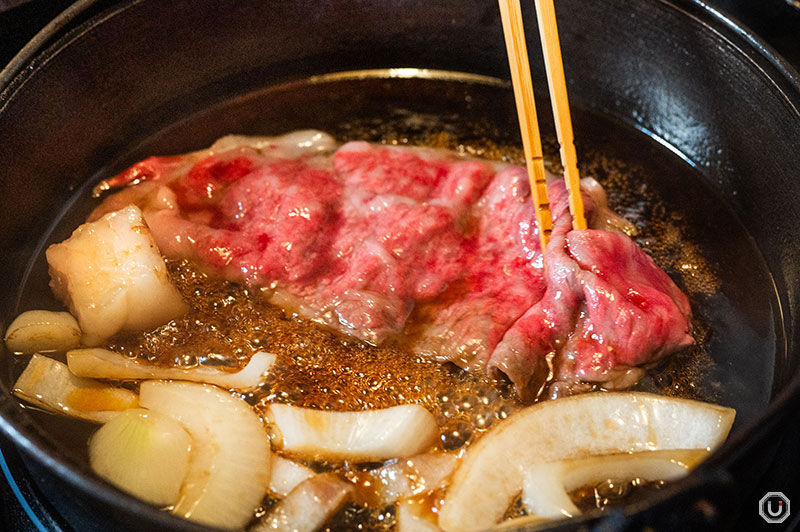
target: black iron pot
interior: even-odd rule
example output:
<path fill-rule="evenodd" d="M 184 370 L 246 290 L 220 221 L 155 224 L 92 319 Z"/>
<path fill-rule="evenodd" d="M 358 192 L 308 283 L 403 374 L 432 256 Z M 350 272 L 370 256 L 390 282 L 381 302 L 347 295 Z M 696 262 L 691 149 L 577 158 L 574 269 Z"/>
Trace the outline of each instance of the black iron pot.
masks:
<path fill-rule="evenodd" d="M 381 114 L 388 101 L 430 115 L 464 102 L 457 112 L 502 115 L 513 132 L 513 100 L 477 90 L 471 104 L 470 84 L 508 91 L 492 78 L 509 78 L 496 2 L 488 0 L 296 1 L 141 0 L 117 2 L 82 0 L 46 29 L 0 75 L 0 244 L 2 249 L 0 313 L 5 323 L 21 310 L 55 304 L 45 295 L 30 294 L 26 286 L 46 283 L 40 255 L 44 243 L 64 236 L 64 226 L 52 224 L 65 216 L 79 220 L 87 186 L 149 153 L 174 153 L 201 147 L 227 132 L 275 133 L 300 127 L 331 127 L 332 108 Z M 674 183 L 664 174 L 663 189 L 698 223 L 717 227 L 703 243 L 719 259 L 722 298 L 707 305 L 730 305 L 736 313 L 711 313 L 718 336 L 712 354 L 728 376 L 719 380 L 721 402 L 735 405 L 741 413 L 729 441 L 689 478 L 622 510 L 559 525 L 559 530 L 587 526 L 605 530 L 730 528 L 741 504 L 754 504 L 749 482 L 769 460 L 785 423 L 800 404 L 800 307 L 800 240 L 794 228 L 800 216 L 800 78 L 763 44 L 698 0 L 560 0 L 557 4 L 569 88 L 574 105 L 618 128 L 647 136 L 655 151 L 667 149 L 690 170 L 694 181 Z M 22 408 L 8 393 L 20 365 L 4 352 L 0 363 L 0 430 L 20 448 L 38 486 L 71 525 L 80 530 L 209 530 L 161 512 L 114 489 L 90 474 L 84 457 L 70 448 L 61 423 Z M 532 51 L 539 101 L 546 101 L 541 61 Z M 375 93 L 325 92 L 338 82 L 370 88 Z M 526 11 L 531 51 L 539 50 L 531 8 Z M 577 126 L 579 151 L 592 143 Z M 420 77 L 433 79 L 409 86 L 402 80 Z M 360 74 L 318 77 L 330 73 L 352 71 Z M 480 76 L 455 76 L 437 71 L 472 73 Z"/>

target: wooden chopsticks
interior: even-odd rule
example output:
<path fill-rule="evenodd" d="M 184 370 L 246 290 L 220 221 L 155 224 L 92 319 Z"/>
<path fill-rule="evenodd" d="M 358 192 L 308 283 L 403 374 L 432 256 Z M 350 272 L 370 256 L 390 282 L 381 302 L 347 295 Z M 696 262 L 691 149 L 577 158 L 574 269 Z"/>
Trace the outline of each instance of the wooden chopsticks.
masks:
<path fill-rule="evenodd" d="M 536 208 L 536 214 L 542 250 L 546 247 L 552 228 L 552 217 L 549 207 L 542 150 L 526 44 L 521 9 L 519 0 L 498 0 L 500 9 L 522 138 L 532 195 Z M 562 164 L 564 169 L 573 229 L 586 229 L 586 224 L 580 187 L 580 181 L 564 73 L 556 22 L 553 0 L 535 0 L 550 92 Z"/>
<path fill-rule="evenodd" d="M 499 0 L 500 10 L 513 86 L 532 198 L 534 202 L 542 252 L 546 248 L 552 229 L 552 217 L 550 211 L 541 141 L 535 105 L 534 96 L 521 10 L 519 0 Z"/>
<path fill-rule="evenodd" d="M 566 185 L 569 195 L 569 205 L 573 220 L 573 229 L 586 229 L 587 225 L 585 220 L 582 197 L 580 191 L 580 177 L 577 165 L 577 157 L 574 144 L 573 132 L 559 38 L 553 0 L 535 0 L 540 33 L 557 135 L 560 146 L 560 156 L 563 168 Z"/>

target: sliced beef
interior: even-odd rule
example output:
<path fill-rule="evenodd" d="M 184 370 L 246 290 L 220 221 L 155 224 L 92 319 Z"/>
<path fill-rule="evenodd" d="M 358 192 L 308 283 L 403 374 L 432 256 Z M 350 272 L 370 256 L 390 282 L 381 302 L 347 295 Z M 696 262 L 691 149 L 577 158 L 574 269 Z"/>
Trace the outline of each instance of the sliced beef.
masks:
<path fill-rule="evenodd" d="M 510 378 L 522 396 L 535 397 L 548 380 L 567 382 L 599 382 L 608 388 L 625 388 L 634 384 L 642 375 L 641 367 L 692 343 L 689 301 L 667 275 L 625 234 L 602 230 L 572 231 L 564 188 L 550 187 L 550 196 L 555 221 L 552 235 L 545 254 L 545 278 L 547 287 L 543 297 L 511 326 L 493 352 L 488 364 L 490 371 L 501 372 Z"/>
<path fill-rule="evenodd" d="M 451 288 L 449 296 L 425 307 L 414 346 L 420 353 L 455 362 L 462 366 L 484 366 L 494 348 L 510 325 L 543 295 L 545 287 L 541 265 L 542 260 L 536 225 L 531 223 L 534 215 L 526 171 L 519 167 L 510 167 L 497 174 L 472 208 L 470 215 L 473 227 L 464 245 L 466 259 L 459 282 Z"/>
<path fill-rule="evenodd" d="M 551 243 L 542 257 L 527 177 L 524 168 L 468 159 L 440 150 L 388 147 L 354 141 L 338 148 L 331 138 L 318 132 L 301 132 L 275 138 L 224 137 L 209 149 L 179 157 L 148 158 L 108 181 L 105 186 L 131 185 L 106 199 L 92 218 L 134 202 L 141 207 L 161 252 L 171 258 L 190 258 L 217 275 L 259 288 L 271 302 L 376 345 L 401 332 L 408 335 L 416 352 L 506 375 L 523 395 L 536 395 L 546 381 L 605 383 L 609 387 L 629 386 L 639 377 L 641 367 L 691 343 L 688 301 L 667 275 L 624 234 L 603 230 L 572 231 L 563 182 L 551 176 L 550 193 L 555 223 Z M 619 228 L 625 225 L 607 209 L 602 188 L 587 181 L 583 194 L 591 227 Z"/>

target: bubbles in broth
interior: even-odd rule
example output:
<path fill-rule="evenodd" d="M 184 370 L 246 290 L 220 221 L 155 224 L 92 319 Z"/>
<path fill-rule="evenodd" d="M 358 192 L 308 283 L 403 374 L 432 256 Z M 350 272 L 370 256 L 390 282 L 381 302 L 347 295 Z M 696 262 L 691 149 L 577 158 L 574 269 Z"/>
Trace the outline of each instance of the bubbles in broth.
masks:
<path fill-rule="evenodd" d="M 153 331 L 117 336 L 110 341 L 107 348 L 160 365 L 217 365 L 232 368 L 242 368 L 254 352 L 262 350 L 274 353 L 279 357 L 264 386 L 244 396 L 258 411 L 273 402 L 331 410 L 366 410 L 416 402 L 434 413 L 440 427 L 440 449 L 458 452 L 478 440 L 489 429 L 523 407 L 509 384 L 413 354 L 401 338 L 376 347 L 335 333 L 298 316 L 291 316 L 262 300 L 257 291 L 209 277 L 189 261 L 169 261 L 169 275 L 193 310 L 187 315 Z M 693 307 L 696 345 L 653 368 L 635 389 L 692 399 L 715 400 L 715 391 L 703 384 L 714 362 L 708 350 L 708 339 L 713 333 L 705 307 L 695 302 L 720 290 L 722 282 L 702 251 L 692 238 L 693 231 L 684 215 L 661 200 L 659 192 L 650 186 L 661 170 L 624 160 L 600 147 L 580 150 L 581 175 L 595 177 L 607 191 L 611 208 L 636 225 L 636 240 L 689 296 Z M 340 141 L 361 140 L 396 145 L 417 145 L 451 149 L 472 156 L 520 164 L 522 160 L 515 129 L 499 125 L 488 118 L 466 120 L 458 113 L 440 115 L 395 108 L 389 113 L 337 122 L 326 129 Z M 395 524 L 394 508 L 365 508 L 350 504 L 332 519 L 326 530 L 390 530 Z M 309 463 L 317 471 L 336 470 L 346 477 L 356 479 L 360 473 L 379 464 L 339 464 Z M 591 509 L 593 500 L 609 490 L 596 487 L 573 494 L 573 499 L 583 509 Z M 557 146 L 552 138 L 545 145 L 548 167 L 558 173 Z M 601 120 L 586 129 L 585 140 L 610 124 Z M 623 503 L 626 498 L 608 496 L 600 506 Z M 268 498 L 259 513 L 265 513 L 276 501 Z M 578 119 L 593 124 L 591 114 Z M 430 503 L 434 504 L 441 494 L 433 493 Z"/>
<path fill-rule="evenodd" d="M 259 410 L 274 402 L 319 409 L 347 411 L 383 408 L 406 403 L 418 403 L 434 413 L 441 429 L 439 447 L 447 451 L 462 451 L 498 422 L 523 407 L 508 384 L 415 354 L 401 338 L 376 347 L 341 335 L 264 302 L 258 291 L 210 277 L 189 261 L 169 261 L 170 276 L 193 310 L 186 316 L 154 331 L 117 336 L 108 348 L 161 365 L 219 365 L 240 369 L 255 351 L 264 350 L 279 355 L 264 387 L 247 394 L 247 400 Z M 602 154 L 590 153 L 583 161 L 582 173 L 597 179 L 607 188 L 611 207 L 637 225 L 636 241 L 692 295 L 714 292 L 720 284 L 696 246 L 682 238 L 682 217 L 668 210 L 648 188 L 639 169 Z M 336 133 L 340 141 L 363 139 L 393 145 L 418 145 L 450 149 L 473 156 L 520 164 L 522 155 L 517 147 L 495 143 L 479 124 L 466 133 L 451 126 L 443 128 L 439 117 L 398 112 L 394 120 L 369 121 L 344 124 Z M 639 389 L 694 399 L 709 399 L 709 392 L 698 385 L 711 360 L 703 345 L 709 328 L 701 313 L 693 320 L 697 346 L 672 357 L 638 385 Z M 389 530 L 396 524 L 393 508 L 363 508 L 352 504 L 335 516 L 327 530 Z M 357 483 L 361 472 L 377 465 L 331 464 L 311 463 L 316 471 L 335 470 Z M 591 507 L 590 495 L 599 497 L 596 486 L 591 494 L 583 490 L 572 495 L 584 510 Z M 625 493 L 604 498 L 597 506 L 621 504 L 633 484 L 626 484 Z M 550 142 L 548 164 L 553 172 L 561 169 L 552 155 L 556 146 Z M 265 513 L 277 500 L 268 500 L 259 513 Z"/>

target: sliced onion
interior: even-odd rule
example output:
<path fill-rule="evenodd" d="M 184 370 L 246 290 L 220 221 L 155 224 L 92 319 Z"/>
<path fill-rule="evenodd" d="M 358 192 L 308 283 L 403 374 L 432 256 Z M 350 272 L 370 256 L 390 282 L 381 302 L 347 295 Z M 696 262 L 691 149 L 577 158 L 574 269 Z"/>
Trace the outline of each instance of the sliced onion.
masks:
<path fill-rule="evenodd" d="M 83 343 L 90 346 L 97 345 L 117 332 L 145 330 L 159 326 L 185 313 L 188 309 L 177 290 L 170 282 L 165 264 L 137 207 L 132 205 L 107 215 L 94 222 L 83 224 L 75 230 L 69 239 L 49 247 L 46 252 L 51 278 L 51 286 L 56 296 L 66 303 L 79 322 L 83 333 Z"/>
<path fill-rule="evenodd" d="M 186 478 L 181 488 L 180 498 L 173 508 L 173 513 L 198 522 L 227 529 L 241 528 L 251 520 L 255 509 L 260 503 L 267 491 L 270 474 L 270 453 L 268 436 L 258 416 L 245 401 L 219 388 L 208 385 L 184 382 L 144 381 L 140 387 L 140 401 L 142 406 L 167 416 L 181 423 L 191 436 L 193 449 Z"/>
<path fill-rule="evenodd" d="M 444 486 L 456 467 L 459 459 L 453 454 L 441 452 L 432 452 L 403 459 L 393 460 L 381 467 L 370 471 L 364 476 L 374 490 L 376 500 L 369 502 L 380 509 L 392 504 L 401 499 L 406 499 L 428 493 Z"/>
<path fill-rule="evenodd" d="M 23 312 L 10 324 L 6 332 L 5 343 L 9 350 L 18 354 L 30 354 L 40 352 L 65 351 L 78 346 L 82 335 L 80 327 L 74 317 L 66 312 L 58 312 L 39 310 Z"/>
<path fill-rule="evenodd" d="M 274 494 L 280 497 L 285 497 L 299 484 L 315 475 L 314 471 L 307 467 L 273 453 L 271 465 L 271 473 L 269 489 Z"/>
<path fill-rule="evenodd" d="M 313 460 L 381 461 L 392 458 L 412 456 L 430 448 L 438 438 L 438 426 L 433 415 L 420 405 L 403 405 L 385 409 L 353 412 L 324 411 L 277 404 L 268 407 L 267 416 L 281 434 L 272 442 L 286 454 Z"/>
<path fill-rule="evenodd" d="M 143 380 L 148 379 L 181 380 L 206 383 L 240 391 L 248 390 L 263 384 L 266 375 L 277 357 L 273 354 L 262 352 L 255 353 L 244 368 L 236 372 L 225 371 L 221 369 L 201 366 L 185 369 L 173 367 L 161 367 L 137 361 L 115 352 L 100 348 L 87 348 L 67 352 L 67 361 L 70 371 L 79 376 L 112 380 Z"/>
<path fill-rule="evenodd" d="M 547 519 L 540 516 L 530 515 L 526 515 L 506 520 L 498 524 L 491 528 L 491 532 L 518 532 L 521 530 L 540 530 L 536 527 L 541 527 L 546 524 L 552 524 L 550 519 Z"/>
<path fill-rule="evenodd" d="M 299 130 L 276 137 L 256 136 L 228 135 L 220 138 L 208 149 L 212 153 L 219 153 L 244 146 L 269 152 L 271 157 L 285 159 L 296 159 L 302 157 L 307 158 L 316 154 L 324 154 L 333 152 L 338 146 L 337 141 L 326 133 L 315 130 Z"/>
<path fill-rule="evenodd" d="M 626 481 L 637 479 L 648 481 L 662 480 L 667 481 L 678 479 L 684 476 L 710 453 L 704 449 L 648 451 L 636 453 L 598 456 L 540 464 L 525 472 L 522 501 L 530 514 L 552 519 L 571 517 L 580 513 L 569 497 L 568 493 L 582 487 L 594 486 L 607 480 Z"/>
<path fill-rule="evenodd" d="M 318 474 L 300 484 L 286 497 L 282 500 L 249 531 L 252 532 L 314 532 L 324 525 L 351 497 L 353 490 L 353 485 L 340 479 L 334 473 Z"/>
<path fill-rule="evenodd" d="M 438 516 L 430 511 L 428 507 L 427 501 L 416 499 L 400 499 L 396 505 L 396 517 L 397 521 L 396 532 L 442 532 L 437 524 Z"/>
<path fill-rule="evenodd" d="M 92 437 L 89 444 L 89 458 L 91 467 L 96 473 L 121 489 L 151 503 L 162 506 L 174 504 L 178 499 L 179 491 L 187 472 L 191 447 L 191 438 L 180 424 L 165 416 L 143 409 L 132 409 L 124 412 L 101 427 Z"/>
<path fill-rule="evenodd" d="M 468 451 L 454 475 L 441 509 L 439 525 L 448 532 L 468 532 L 490 528 L 499 521 L 522 487 L 524 472 L 544 463 L 586 456 L 665 449 L 713 449 L 723 442 L 730 429 L 735 413 L 732 409 L 695 401 L 663 397 L 644 393 L 592 393 L 540 403 L 527 408 L 496 425 Z"/>
<path fill-rule="evenodd" d="M 35 353 L 26 368 L 15 383 L 13 392 L 17 397 L 49 411 L 99 423 L 105 423 L 123 411 L 138 406 L 138 395 L 129 390 L 74 376 L 63 363 Z"/>

